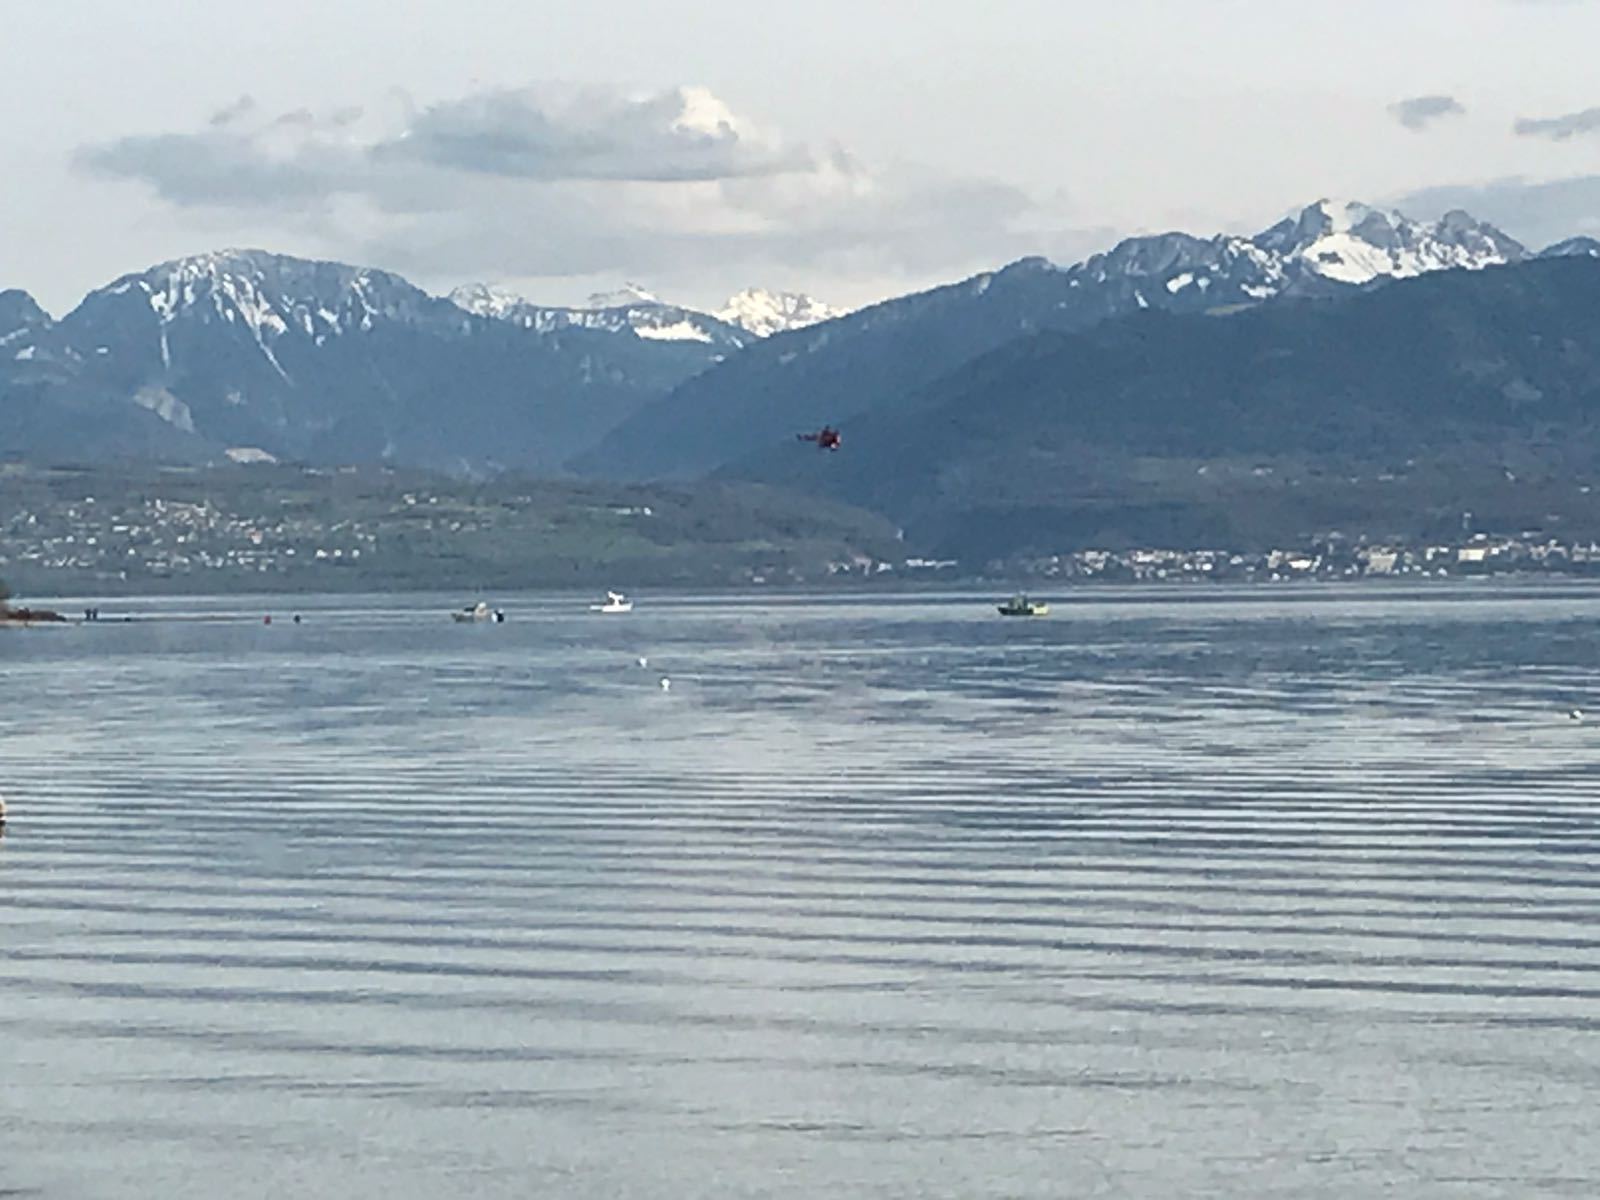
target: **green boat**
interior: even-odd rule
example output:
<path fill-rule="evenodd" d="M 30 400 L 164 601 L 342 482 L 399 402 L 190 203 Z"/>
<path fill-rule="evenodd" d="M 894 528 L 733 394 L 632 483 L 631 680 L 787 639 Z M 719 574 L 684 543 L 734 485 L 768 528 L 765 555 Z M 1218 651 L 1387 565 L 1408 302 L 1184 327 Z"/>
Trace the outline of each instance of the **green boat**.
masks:
<path fill-rule="evenodd" d="M 1018 594 L 997 606 L 999 613 L 1004 616 L 1046 616 L 1050 612 L 1048 603 L 1032 599 L 1025 594 Z"/>

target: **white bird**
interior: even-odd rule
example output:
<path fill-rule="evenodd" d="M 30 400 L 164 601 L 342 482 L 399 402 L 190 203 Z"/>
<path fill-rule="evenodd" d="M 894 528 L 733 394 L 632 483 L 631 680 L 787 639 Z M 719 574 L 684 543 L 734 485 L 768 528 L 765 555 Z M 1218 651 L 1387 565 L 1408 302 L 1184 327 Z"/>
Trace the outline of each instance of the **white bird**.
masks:
<path fill-rule="evenodd" d="M 1575 708 L 1569 711 L 1569 719 L 1576 721 L 1580 721 L 1583 719 L 1584 715 L 1581 709 Z"/>
<path fill-rule="evenodd" d="M 637 663 L 640 668 L 644 668 L 648 666 L 648 661 L 647 657 L 641 656 L 637 658 Z"/>
<path fill-rule="evenodd" d="M 670 690 L 671 683 L 669 678 L 663 677 L 659 680 L 660 688 L 664 691 Z"/>

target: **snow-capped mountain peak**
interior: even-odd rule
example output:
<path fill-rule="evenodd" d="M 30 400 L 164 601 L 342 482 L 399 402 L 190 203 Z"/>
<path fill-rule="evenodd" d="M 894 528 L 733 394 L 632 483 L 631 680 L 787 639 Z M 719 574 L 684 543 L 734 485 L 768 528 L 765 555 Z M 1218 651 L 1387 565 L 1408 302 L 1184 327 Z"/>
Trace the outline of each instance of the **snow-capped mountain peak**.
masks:
<path fill-rule="evenodd" d="M 472 314 L 488 318 L 506 319 L 518 309 L 530 305 L 524 297 L 508 289 L 492 284 L 476 283 L 457 287 L 449 293 L 447 298 L 458 307 Z"/>
<path fill-rule="evenodd" d="M 618 290 L 592 295 L 583 305 L 566 307 L 534 304 L 502 286 L 478 283 L 455 288 L 447 297 L 458 307 L 476 315 L 503 320 L 544 332 L 567 327 L 617 332 L 631 331 L 638 337 L 653 340 L 701 341 L 736 348 L 750 340 L 809 326 L 843 315 L 845 311 L 798 292 L 775 292 L 753 287 L 737 293 L 713 314 L 665 301 L 636 283 L 628 283 Z"/>
<path fill-rule="evenodd" d="M 282 372 L 271 345 L 284 336 L 303 337 L 318 343 L 354 330 L 371 330 L 378 319 L 421 322 L 434 313 L 439 303 L 405 280 L 384 271 L 273 254 L 257 250 L 223 250 L 174 260 L 122 278 L 88 296 L 65 321 L 75 326 L 92 326 L 108 321 L 129 333 L 153 320 L 163 363 L 170 363 L 168 327 L 180 324 L 219 322 L 249 335 L 278 373 Z"/>
<path fill-rule="evenodd" d="M 657 296 L 636 283 L 627 282 L 620 288 L 613 291 L 592 294 L 581 307 L 589 309 L 604 309 L 621 308 L 642 305 L 659 305 L 663 303 Z"/>
<path fill-rule="evenodd" d="M 1455 268 L 1474 269 L 1522 260 L 1527 252 L 1520 244 L 1491 225 L 1477 221 L 1464 212 L 1451 211 L 1432 224 L 1414 221 L 1395 211 L 1378 209 L 1358 202 L 1323 199 L 1252 238 L 1255 245 L 1280 259 L 1288 274 L 1304 273 L 1339 284 L 1364 285 L 1383 277 L 1404 278 L 1435 270 Z"/>
<path fill-rule="evenodd" d="M 741 328 L 759 337 L 763 337 L 816 324 L 844 315 L 846 310 L 833 307 L 804 294 L 792 292 L 775 292 L 753 288 L 742 291 L 731 297 L 715 315 L 722 321 Z"/>
<path fill-rule="evenodd" d="M 60 386 L 110 412 L 117 434 L 190 454 L 253 448 L 284 460 L 424 462 L 452 470 L 518 463 L 551 470 L 597 437 L 617 418 L 753 339 L 713 318 L 657 304 L 605 310 L 537 308 L 503 287 L 473 286 L 442 298 L 381 270 L 245 250 L 227 250 L 178 259 L 127 274 L 90 293 L 56 324 L 20 293 L 0 293 L 0 392 L 19 379 L 29 387 Z"/>
<path fill-rule="evenodd" d="M 707 343 L 721 350 L 737 349 L 748 339 L 743 331 L 709 315 L 661 301 L 640 286 L 629 284 L 619 291 L 593 296 L 582 306 L 538 305 L 503 287 L 479 283 L 456 288 L 447 298 L 456 306 L 478 316 L 501 320 L 544 334 L 571 329 L 630 335 L 649 341 L 677 341 Z"/>

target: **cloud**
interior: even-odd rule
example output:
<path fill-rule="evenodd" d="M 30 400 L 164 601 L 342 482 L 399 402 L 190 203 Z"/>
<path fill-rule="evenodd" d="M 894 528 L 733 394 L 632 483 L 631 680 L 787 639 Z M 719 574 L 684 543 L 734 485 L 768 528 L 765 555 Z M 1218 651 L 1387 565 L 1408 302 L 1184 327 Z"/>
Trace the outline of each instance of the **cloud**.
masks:
<path fill-rule="evenodd" d="M 342 192 L 359 190 L 364 175 L 366 148 L 361 145 L 349 111 L 320 118 L 304 109 L 264 118 L 248 96 L 214 114 L 202 130 L 192 133 L 133 136 L 79 150 L 76 165 L 96 174 L 148 183 L 162 199 L 180 207 L 207 206 L 242 208 L 314 205 Z"/>
<path fill-rule="evenodd" d="M 1559 141 L 1568 140 L 1576 136 L 1600 132 L 1600 106 L 1555 117 L 1534 119 L 1523 118 L 1515 121 L 1514 130 L 1520 136 L 1543 137 Z"/>
<path fill-rule="evenodd" d="M 408 161 L 466 172 L 535 180 L 595 180 L 675 182 L 761 176 L 810 170 L 814 165 L 808 151 L 764 136 L 739 119 L 706 88 L 684 88 L 644 95 L 622 95 L 610 89 L 590 87 L 578 89 L 528 89 L 495 91 L 432 106 L 420 114 L 399 138 L 373 147 L 375 158 Z"/>
<path fill-rule="evenodd" d="M 1414 131 L 1421 131 L 1440 118 L 1464 114 L 1466 110 L 1458 100 L 1449 95 L 1435 94 L 1403 99 L 1389 106 L 1388 112 L 1402 125 Z"/>
<path fill-rule="evenodd" d="M 234 102 L 216 111 L 208 121 L 212 127 L 222 127 L 247 117 L 255 110 L 256 105 L 254 99 L 248 95 L 243 95 Z"/>
<path fill-rule="evenodd" d="M 689 86 L 639 95 L 593 86 L 578 88 L 537 87 L 496 90 L 436 104 L 406 116 L 392 129 L 361 128 L 363 109 L 345 109 L 322 117 L 305 108 L 268 117 L 248 95 L 216 112 L 200 132 L 125 137 L 81 150 L 79 164 L 99 173 L 142 180 L 175 204 L 240 203 L 255 195 L 263 205 L 276 203 L 287 195 L 378 191 L 408 170 L 428 169 L 459 174 L 541 181 L 688 182 L 805 172 L 818 166 L 809 150 L 761 132 L 737 117 L 708 90 Z"/>
<path fill-rule="evenodd" d="M 274 116 L 245 98 L 221 110 L 200 130 L 125 137 L 80 149 L 78 166 L 95 175 L 142 184 L 197 225 L 275 226 L 333 256 L 359 258 L 438 280 L 456 281 L 486 273 L 502 278 L 744 273 L 750 281 L 827 269 L 865 274 L 947 274 L 1037 249 L 1025 226 L 1045 227 L 1046 216 L 1025 194 L 1004 184 L 943 174 L 900 163 L 868 164 L 846 149 L 797 143 L 741 117 L 708 90 L 691 86 L 636 93 L 616 88 L 539 86 L 491 91 L 394 112 L 351 110 L 325 115 L 299 110 Z"/>

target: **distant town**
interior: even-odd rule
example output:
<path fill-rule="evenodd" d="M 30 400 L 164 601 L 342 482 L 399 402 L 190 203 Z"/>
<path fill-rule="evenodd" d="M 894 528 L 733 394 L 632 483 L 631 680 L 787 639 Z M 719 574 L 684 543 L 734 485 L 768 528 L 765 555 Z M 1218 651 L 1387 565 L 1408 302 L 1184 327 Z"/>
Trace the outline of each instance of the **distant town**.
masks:
<path fill-rule="evenodd" d="M 888 521 L 841 505 L 820 504 L 752 485 L 650 486 L 517 479 L 459 480 L 419 471 L 264 466 L 43 468 L 0 463 L 0 575 L 18 595 L 460 588 L 665 584 L 732 585 L 759 579 L 823 579 L 836 564 L 885 561 L 901 544 Z"/>
<path fill-rule="evenodd" d="M 153 498 L 108 503 L 90 495 L 52 510 L 13 509 L 0 514 L 0 569 L 34 577 L 43 572 L 119 581 L 188 577 L 224 579 L 286 573 L 306 567 L 355 565 L 377 546 L 377 534 L 357 520 L 324 521 L 305 516 L 239 515 L 205 501 L 194 503 Z"/>
<path fill-rule="evenodd" d="M 1568 543 L 1541 534 L 1497 535 L 1477 532 L 1457 542 L 1435 542 L 1413 545 L 1359 543 L 1334 535 L 1317 538 L 1304 547 L 1245 552 L 1208 549 L 1184 550 L 1145 548 L 1115 551 L 1091 550 L 986 564 L 986 573 L 1010 573 L 1049 579 L 1143 582 L 1199 580 L 1272 581 L 1382 577 L 1438 578 L 1526 573 L 1571 575 L 1600 574 L 1600 541 Z"/>
<path fill-rule="evenodd" d="M 305 471 L 149 474 L 137 476 L 11 470 L 0 515 L 0 577 L 35 595 L 216 591 L 351 590 L 387 587 L 586 585 L 609 572 L 624 581 L 739 586 L 943 582 L 984 579 L 1071 583 L 1260 582 L 1388 577 L 1435 578 L 1513 574 L 1574 575 L 1600 573 L 1600 544 L 1527 533 L 1508 535 L 1463 531 L 1459 538 L 1413 545 L 1369 542 L 1336 533 L 1315 534 L 1302 545 L 1257 550 L 1141 548 L 1091 549 L 973 563 L 912 553 L 891 531 L 820 525 L 809 537 L 781 544 L 746 509 L 750 499 L 687 500 L 676 492 L 657 496 L 578 485 L 494 491 L 426 476 Z M 794 514 L 778 509 L 768 523 L 793 526 Z"/>

